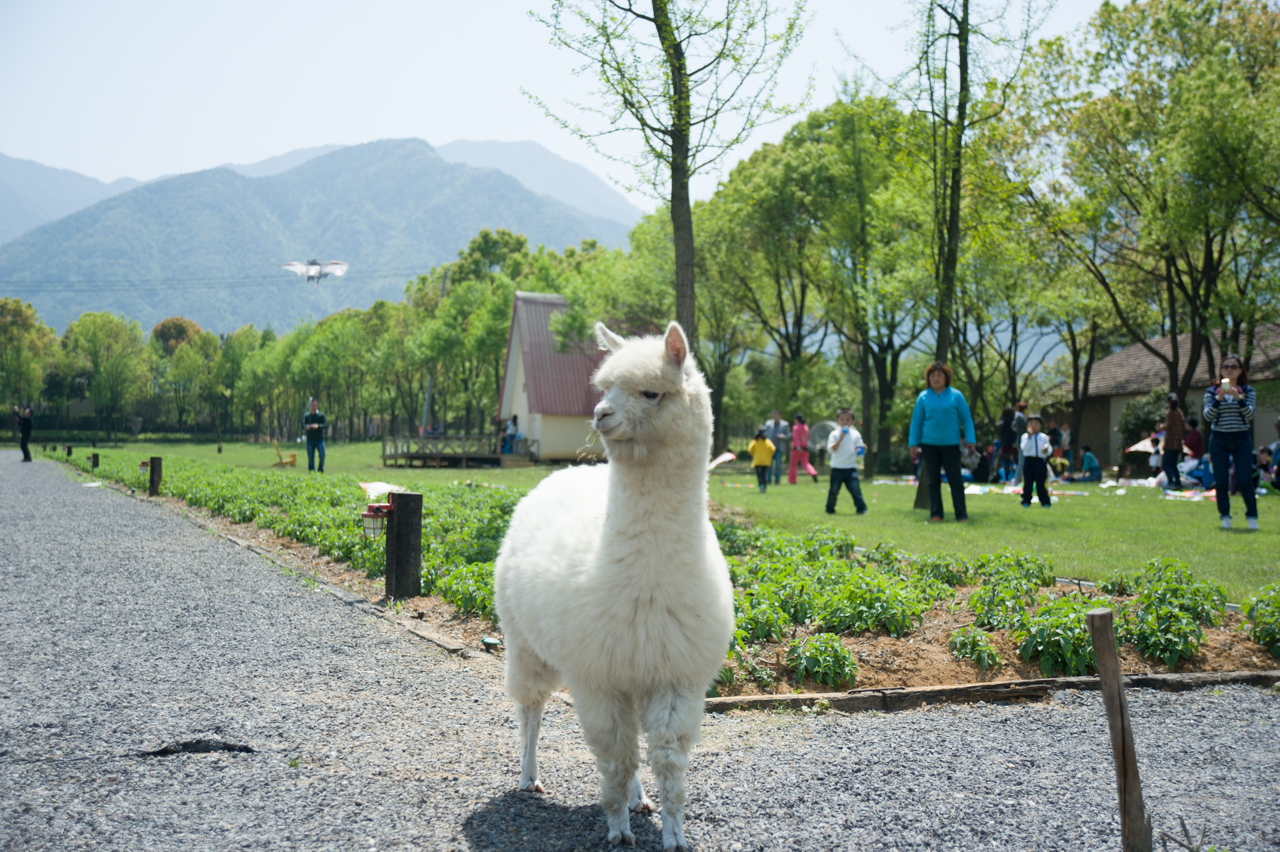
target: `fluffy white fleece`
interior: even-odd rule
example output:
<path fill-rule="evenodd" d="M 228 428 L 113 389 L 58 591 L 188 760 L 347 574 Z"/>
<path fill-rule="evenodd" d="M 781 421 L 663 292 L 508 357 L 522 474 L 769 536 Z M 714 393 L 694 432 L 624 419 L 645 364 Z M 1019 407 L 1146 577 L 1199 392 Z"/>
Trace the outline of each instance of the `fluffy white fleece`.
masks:
<path fill-rule="evenodd" d="M 517 506 L 495 566 L 496 603 L 506 647 L 506 690 L 514 701 L 522 741 L 521 790 L 541 792 L 535 750 L 544 706 L 550 692 L 567 682 L 586 738 L 602 775 L 602 799 L 612 843 L 634 843 L 627 811 L 652 809 L 638 779 L 640 731 L 646 734 L 649 761 L 659 784 L 664 849 L 685 849 L 683 822 L 687 758 L 699 735 L 705 692 L 724 660 L 734 625 L 732 585 L 707 512 L 707 472 L 712 430 L 709 393 L 704 379 L 693 363 L 683 331 L 673 322 L 664 336 L 623 340 L 597 324 L 597 338 L 611 353 L 592 379 L 604 394 L 592 422 L 604 441 L 610 464 L 568 469 L 549 476 Z"/>

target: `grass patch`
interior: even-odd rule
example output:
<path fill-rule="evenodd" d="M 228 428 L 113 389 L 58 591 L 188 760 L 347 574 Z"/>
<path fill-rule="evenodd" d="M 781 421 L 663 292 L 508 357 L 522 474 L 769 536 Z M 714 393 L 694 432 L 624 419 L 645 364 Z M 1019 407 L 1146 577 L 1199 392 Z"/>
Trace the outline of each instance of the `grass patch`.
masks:
<path fill-rule="evenodd" d="M 722 504 L 743 509 L 753 522 L 799 535 L 816 523 L 830 524 L 868 547 L 887 541 L 912 554 L 945 553 L 971 557 L 1012 549 L 1051 558 L 1059 576 L 1101 581 L 1114 572 L 1137 573 L 1150 559 L 1182 559 L 1201 577 L 1224 587 L 1230 601 L 1243 603 L 1265 585 L 1280 582 L 1280 496 L 1258 498 L 1261 531 L 1220 531 L 1213 501 L 1194 503 L 1163 500 L 1155 489 L 1130 487 L 1123 496 L 1091 484 L 1071 484 L 1069 489 L 1089 492 L 1089 497 L 1063 497 L 1051 509 L 1021 508 L 1018 497 L 996 493 L 968 497 L 969 524 L 952 522 L 949 495 L 943 494 L 949 520 L 942 524 L 926 524 L 926 512 L 912 509 L 914 487 L 863 483 L 870 513 L 856 517 L 847 493 L 842 496 L 835 516 L 824 515 L 827 480 L 770 486 L 767 496 L 756 493 L 752 471 L 718 468 L 710 483 L 711 498 Z M 382 467 L 380 442 L 329 443 L 325 470 L 365 481 L 380 480 L 411 487 L 448 484 L 468 479 L 528 489 L 557 468 L 546 466 L 517 469 L 417 469 Z M 127 452 L 168 457 L 179 456 L 267 471 L 276 457 L 270 444 L 226 443 L 220 456 L 212 444 L 154 444 L 128 443 Z M 300 467 L 277 469 L 291 475 L 306 476 L 305 444 L 281 445 L 282 452 L 297 452 Z"/>

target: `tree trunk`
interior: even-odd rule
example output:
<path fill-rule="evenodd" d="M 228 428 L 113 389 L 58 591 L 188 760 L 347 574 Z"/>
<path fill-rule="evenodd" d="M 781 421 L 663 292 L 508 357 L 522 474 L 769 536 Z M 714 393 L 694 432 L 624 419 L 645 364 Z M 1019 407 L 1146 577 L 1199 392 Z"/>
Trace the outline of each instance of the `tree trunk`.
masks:
<path fill-rule="evenodd" d="M 872 389 L 869 344 L 864 333 L 863 339 L 859 346 L 859 370 L 861 402 L 860 406 L 864 435 L 864 443 L 868 449 L 866 453 L 863 478 L 873 477 L 877 471 L 877 462 L 878 454 L 876 445 L 870 438 L 873 426 L 872 415 Z"/>
<path fill-rule="evenodd" d="M 954 128 L 950 138 L 948 209 L 945 248 L 938 299 L 938 326 L 935 359 L 944 363 L 948 362 L 952 339 L 952 315 L 954 307 L 960 227 L 962 172 L 962 152 L 969 93 L 968 43 L 969 37 L 969 0 L 962 0 L 961 17 L 955 21 L 957 32 L 959 87 Z"/>
<path fill-rule="evenodd" d="M 671 102 L 672 110 L 670 136 L 671 154 L 671 186 L 670 209 L 675 257 L 676 318 L 686 334 L 692 351 L 696 353 L 695 248 L 689 187 L 689 155 L 691 124 L 691 108 L 688 73 L 685 54 L 672 26 L 667 0 L 653 0 L 653 19 L 668 66 L 671 83 Z"/>

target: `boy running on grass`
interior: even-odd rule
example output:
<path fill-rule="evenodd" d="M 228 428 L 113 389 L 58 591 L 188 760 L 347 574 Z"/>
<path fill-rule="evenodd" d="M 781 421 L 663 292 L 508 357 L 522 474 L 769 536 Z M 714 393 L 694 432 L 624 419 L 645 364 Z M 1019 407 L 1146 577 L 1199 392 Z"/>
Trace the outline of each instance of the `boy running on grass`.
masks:
<path fill-rule="evenodd" d="M 861 492 L 857 469 L 858 456 L 865 452 L 865 445 L 859 431 L 855 428 L 852 410 L 843 407 L 837 414 L 838 428 L 832 432 L 828 439 L 828 449 L 830 457 L 830 484 L 826 507 L 826 514 L 835 514 L 835 509 L 842 485 L 847 488 L 853 498 L 857 514 L 863 515 L 869 510 Z"/>

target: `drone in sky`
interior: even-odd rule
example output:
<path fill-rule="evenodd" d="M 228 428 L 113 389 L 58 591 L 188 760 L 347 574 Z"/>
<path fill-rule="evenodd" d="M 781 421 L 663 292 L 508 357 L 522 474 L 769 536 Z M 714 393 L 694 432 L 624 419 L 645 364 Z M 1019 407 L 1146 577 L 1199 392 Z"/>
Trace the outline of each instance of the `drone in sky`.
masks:
<path fill-rule="evenodd" d="M 347 272 L 349 264 L 343 261 L 333 260 L 322 262 L 314 259 L 304 262 L 292 262 L 280 265 L 280 268 L 288 269 L 301 276 L 305 276 L 308 282 L 314 281 L 317 288 L 321 279 L 330 275 L 341 277 Z"/>

